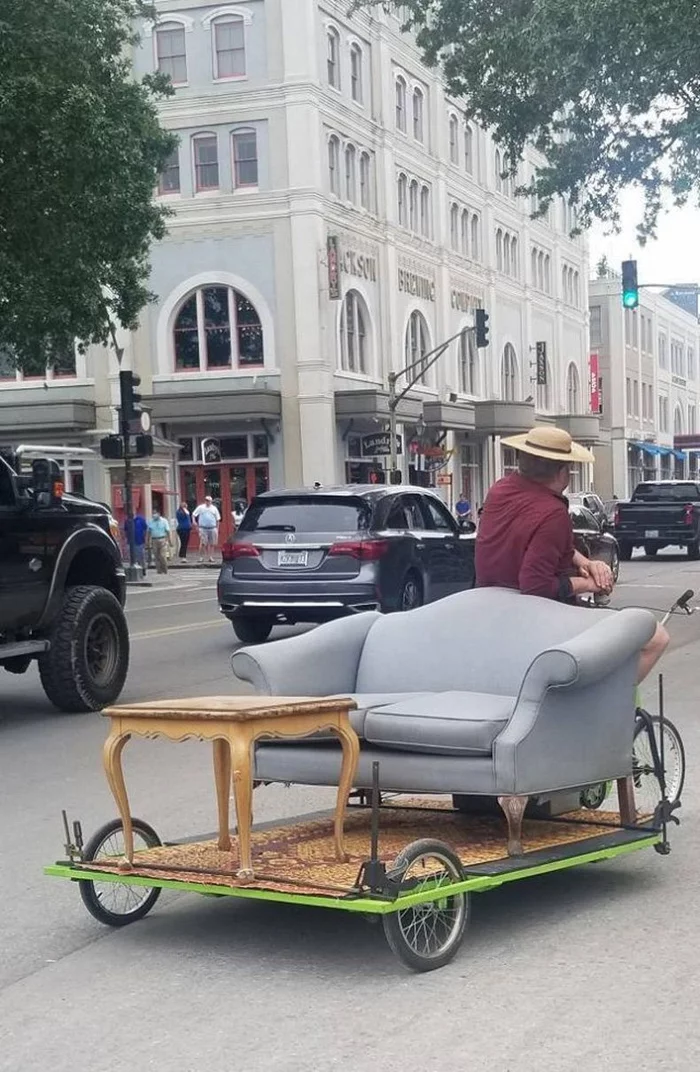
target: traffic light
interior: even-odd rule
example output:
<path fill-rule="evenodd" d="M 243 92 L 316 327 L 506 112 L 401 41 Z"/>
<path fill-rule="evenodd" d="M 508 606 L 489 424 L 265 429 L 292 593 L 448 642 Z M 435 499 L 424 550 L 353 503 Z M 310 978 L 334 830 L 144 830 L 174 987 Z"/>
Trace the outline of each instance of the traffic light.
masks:
<path fill-rule="evenodd" d="M 134 441 L 135 447 L 135 456 L 139 458 L 148 457 L 152 456 L 154 452 L 154 448 L 153 437 L 148 434 L 137 434 Z"/>
<path fill-rule="evenodd" d="M 476 348 L 486 348 L 489 344 L 489 315 L 485 309 L 477 308 L 475 311 L 476 342 Z"/>
<path fill-rule="evenodd" d="M 141 407 L 142 395 L 135 390 L 140 386 L 140 376 L 129 370 L 123 370 L 119 372 L 120 386 L 121 414 L 123 424 L 130 430 L 136 431 L 141 419 Z"/>
<path fill-rule="evenodd" d="M 622 303 L 625 308 L 634 309 L 638 307 L 639 303 L 639 290 L 637 268 L 637 260 L 627 260 L 622 262 Z"/>
<path fill-rule="evenodd" d="M 124 458 L 124 442 L 121 436 L 117 435 L 110 435 L 100 440 L 100 450 L 101 456 L 105 459 L 115 460 Z"/>

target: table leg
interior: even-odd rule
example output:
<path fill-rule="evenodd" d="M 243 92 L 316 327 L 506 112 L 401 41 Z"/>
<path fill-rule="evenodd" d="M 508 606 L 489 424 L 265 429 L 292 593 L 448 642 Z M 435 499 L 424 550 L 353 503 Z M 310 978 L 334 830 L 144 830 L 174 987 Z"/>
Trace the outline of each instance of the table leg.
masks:
<path fill-rule="evenodd" d="M 352 788 L 357 768 L 359 757 L 359 741 L 357 735 L 351 727 L 341 725 L 333 728 L 341 743 L 343 755 L 335 813 L 334 828 L 336 854 L 339 860 L 345 861 L 348 859 L 344 844 L 344 822 L 349 794 Z"/>
<path fill-rule="evenodd" d="M 621 778 L 617 780 L 617 788 L 619 807 L 620 820 L 623 825 L 635 825 L 637 820 L 634 792 L 634 779 L 631 777 Z"/>
<path fill-rule="evenodd" d="M 242 725 L 234 730 L 229 739 L 231 762 L 233 770 L 232 782 L 236 812 L 239 849 L 239 870 L 236 875 L 241 882 L 253 881 L 254 876 L 251 853 L 253 775 L 251 758 L 252 752 L 252 738 Z"/>
<path fill-rule="evenodd" d="M 231 758 L 228 740 L 218 738 L 213 741 L 213 754 L 218 816 L 218 847 L 220 851 L 231 851 L 231 846 L 229 815 L 229 800 L 231 788 Z"/>
<path fill-rule="evenodd" d="M 107 780 L 117 805 L 123 828 L 125 855 L 119 866 L 119 870 L 130 870 L 133 865 L 134 841 L 130 810 L 121 761 L 123 749 L 130 735 L 112 731 L 105 742 L 103 749 L 103 763 Z"/>

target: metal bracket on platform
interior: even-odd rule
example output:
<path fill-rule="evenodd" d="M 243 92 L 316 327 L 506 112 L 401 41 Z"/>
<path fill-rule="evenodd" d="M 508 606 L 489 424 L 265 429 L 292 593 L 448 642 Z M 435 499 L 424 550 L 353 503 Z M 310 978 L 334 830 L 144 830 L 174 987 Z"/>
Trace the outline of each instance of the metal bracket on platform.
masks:
<path fill-rule="evenodd" d="M 83 846 L 84 844 L 81 823 L 78 819 L 73 822 L 73 835 L 72 839 L 66 810 L 62 809 L 62 815 L 65 837 L 64 847 L 71 864 L 83 861 Z"/>
<path fill-rule="evenodd" d="M 369 797 L 371 804 L 371 835 L 370 858 L 361 865 L 355 883 L 355 888 L 360 891 L 367 890 L 374 894 L 395 899 L 399 894 L 401 874 L 397 881 L 394 873 L 388 872 L 384 864 L 379 858 L 379 829 L 381 798 L 381 793 L 379 787 L 379 762 L 375 761 L 372 765 L 372 787 Z M 367 799 L 367 790 L 359 790 L 358 794 L 361 799 Z"/>

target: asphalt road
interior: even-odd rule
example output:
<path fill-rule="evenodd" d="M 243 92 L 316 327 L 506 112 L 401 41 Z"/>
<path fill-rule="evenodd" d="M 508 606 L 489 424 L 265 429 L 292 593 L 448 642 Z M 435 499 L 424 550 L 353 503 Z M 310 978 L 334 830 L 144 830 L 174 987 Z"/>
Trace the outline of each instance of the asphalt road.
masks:
<path fill-rule="evenodd" d="M 673 648 L 664 663 L 668 711 L 683 733 L 689 758 L 682 827 L 673 831 L 673 853 L 665 859 L 652 852 L 522 883 L 474 899 L 472 924 L 461 952 L 449 967 L 422 977 L 407 974 L 389 952 L 380 928 L 339 913 L 165 893 L 148 919 L 119 931 L 108 931 L 88 916 L 72 884 L 43 877 L 42 866 L 62 855 L 61 807 L 80 819 L 87 834 L 115 813 L 99 764 L 105 724 L 99 716 L 61 716 L 45 702 L 34 670 L 25 677 L 0 676 L 0 1071 L 143 1072 L 229 1072 L 238 1066 L 255 1072 L 349 1071 L 370 1065 L 382 1072 L 477 1072 L 690 1071 L 700 1063 L 698 877 L 700 785 L 697 777 L 700 615 L 672 621 Z M 227 663 L 235 642 L 229 625 L 217 617 L 213 574 L 188 572 L 169 577 L 166 585 L 130 592 L 128 608 L 134 653 L 124 700 L 229 692 L 236 688 Z M 200 745 L 134 741 L 127 746 L 125 767 L 133 809 L 167 838 L 213 829 L 214 806 L 209 749 Z M 624 564 L 615 603 L 663 608 L 687 587 L 700 589 L 700 564 L 666 555 Z M 330 792 L 268 787 L 256 792 L 257 820 L 311 811 L 331 801 Z"/>

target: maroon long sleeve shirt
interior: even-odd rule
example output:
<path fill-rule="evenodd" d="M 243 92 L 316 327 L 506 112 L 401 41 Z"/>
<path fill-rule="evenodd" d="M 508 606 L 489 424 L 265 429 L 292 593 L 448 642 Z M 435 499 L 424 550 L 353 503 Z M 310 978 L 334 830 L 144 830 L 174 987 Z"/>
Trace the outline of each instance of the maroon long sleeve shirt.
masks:
<path fill-rule="evenodd" d="M 488 492 L 480 521 L 476 544 L 476 582 L 478 587 L 503 587 L 515 589 L 527 594 L 563 601 L 571 600 L 573 593 L 570 577 L 574 572 L 573 557 L 574 551 L 573 532 L 566 499 L 547 488 L 514 473 L 497 482 Z"/>

